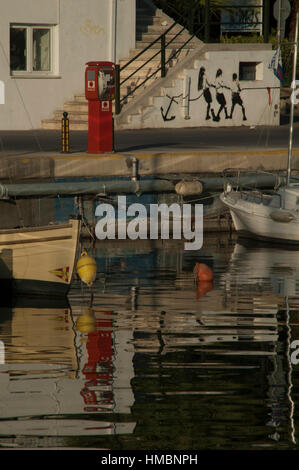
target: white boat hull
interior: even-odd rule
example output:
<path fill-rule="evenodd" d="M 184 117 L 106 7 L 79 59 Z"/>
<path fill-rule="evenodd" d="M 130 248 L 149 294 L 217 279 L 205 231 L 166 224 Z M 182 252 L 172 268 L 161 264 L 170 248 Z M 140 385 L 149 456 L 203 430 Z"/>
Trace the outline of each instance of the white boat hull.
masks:
<path fill-rule="evenodd" d="M 2 286 L 6 286 L 5 290 L 10 294 L 36 294 L 65 295 L 69 288 L 73 273 L 78 241 L 80 221 L 75 219 L 70 219 L 68 223 L 53 225 L 42 227 L 7 230 L 0 230 L 0 281 Z"/>
<path fill-rule="evenodd" d="M 229 194 L 222 193 L 220 197 L 221 201 L 229 208 L 236 231 L 241 235 L 251 236 L 260 239 L 272 240 L 277 242 L 290 243 L 299 243 L 299 218 L 297 213 L 293 211 L 286 211 L 269 206 L 244 200 L 234 192 Z M 293 215 L 292 220 L 284 221 L 274 220 L 273 215 L 274 212 L 276 217 L 279 212 L 283 215 L 287 213 Z"/>

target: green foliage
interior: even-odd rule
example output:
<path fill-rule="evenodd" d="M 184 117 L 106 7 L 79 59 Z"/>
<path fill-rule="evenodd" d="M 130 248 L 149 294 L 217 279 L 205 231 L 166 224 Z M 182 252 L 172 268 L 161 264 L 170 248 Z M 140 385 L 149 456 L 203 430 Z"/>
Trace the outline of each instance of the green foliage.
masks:
<path fill-rule="evenodd" d="M 227 35 L 222 35 L 219 42 L 224 43 L 263 43 L 264 41 L 264 37 L 260 35 L 256 34 L 251 34 L 253 35 L 235 35 L 231 36 Z"/>

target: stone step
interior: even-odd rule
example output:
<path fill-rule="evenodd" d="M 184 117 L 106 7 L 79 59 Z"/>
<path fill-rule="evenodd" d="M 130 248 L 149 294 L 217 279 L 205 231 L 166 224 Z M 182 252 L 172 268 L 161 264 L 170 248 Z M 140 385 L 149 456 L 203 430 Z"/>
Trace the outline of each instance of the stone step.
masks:
<path fill-rule="evenodd" d="M 146 67 L 155 67 L 159 66 L 160 62 L 161 62 L 160 57 L 160 55 L 157 55 L 155 58 L 150 60 L 145 66 Z M 135 67 L 133 68 L 136 69 L 140 67 L 145 64 L 145 62 L 149 60 L 149 58 L 147 59 L 138 58 L 130 65 Z M 124 66 L 129 61 L 127 60 L 120 60 L 119 62 L 120 68 Z M 131 66 L 129 65 L 127 68 L 128 68 Z M 168 56 L 170 55 L 169 53 Z"/>
<path fill-rule="evenodd" d="M 75 120 L 75 121 L 79 120 L 81 121 L 88 122 L 88 110 L 85 112 L 69 111 L 68 114 L 68 118 L 70 122 Z M 61 122 L 62 111 L 55 111 L 53 115 L 53 120 L 56 120 L 57 122 Z"/>
<path fill-rule="evenodd" d="M 146 15 L 137 15 L 136 18 L 136 28 L 146 25 L 159 25 L 163 24 L 165 27 L 169 26 L 174 22 L 169 20 L 165 20 L 164 18 L 158 16 Z"/>
<path fill-rule="evenodd" d="M 150 87 L 160 79 L 161 75 L 161 71 L 156 69 L 160 68 L 161 54 L 160 56 L 161 45 L 160 40 L 146 51 L 131 64 L 121 71 L 121 81 L 128 78 L 126 82 L 121 86 L 120 93 L 122 108 L 131 103 L 132 113 L 129 112 L 125 119 L 130 121 L 130 116 L 138 115 L 142 110 L 142 108 L 134 106 L 134 98 L 142 96 L 142 93 L 147 92 L 150 96 Z M 136 0 L 136 47 L 130 51 L 130 55 L 128 59 L 120 61 L 120 67 L 122 67 L 138 54 L 143 49 L 147 47 L 172 25 L 175 21 L 163 15 L 159 9 L 155 16 L 151 9 L 141 0 Z M 42 128 L 47 129 L 61 129 L 61 120 L 63 116 L 63 112 L 67 111 L 70 124 L 70 130 L 88 130 L 88 103 L 83 92 L 75 94 L 73 100 L 65 103 L 62 110 L 56 110 L 53 114 L 52 119 L 43 120 L 42 124 Z M 191 39 L 179 52 L 175 53 L 190 37 L 186 29 L 182 32 L 183 27 L 176 23 L 166 37 L 166 42 L 169 42 L 177 33 L 181 32 L 179 36 L 174 39 L 165 51 L 166 60 L 171 59 L 166 66 L 168 70 L 177 64 L 177 62 L 187 56 L 197 44 L 197 40 Z M 154 73 L 154 75 L 144 83 L 145 78 Z M 152 99 L 148 98 L 148 106 L 151 106 Z M 159 94 L 159 89 L 155 89 L 155 96 Z M 139 68 L 141 68 L 135 74 L 131 74 Z M 125 96 L 132 90 L 132 95 Z M 141 85 L 138 89 L 134 90 L 137 85 Z M 164 94 L 161 88 L 161 96 Z M 115 103 L 113 101 L 113 112 Z M 145 65 L 146 61 L 150 61 Z"/>
<path fill-rule="evenodd" d="M 70 121 L 70 132 L 73 131 L 87 131 L 88 129 L 88 122 L 76 120 L 72 121 Z M 44 119 L 42 122 L 42 129 L 56 130 L 60 130 L 61 128 L 61 124 L 57 121 L 54 119 Z M 71 134 L 70 136 L 70 146 L 71 144 Z"/>
<path fill-rule="evenodd" d="M 167 46 L 168 48 L 175 49 L 179 49 L 186 42 L 184 41 L 180 41 L 176 39 Z M 149 46 L 151 42 L 144 41 L 140 41 L 136 43 L 136 48 L 139 50 L 143 49 Z M 191 40 L 185 45 L 184 45 L 182 49 L 188 49 L 188 50 L 192 49 L 196 46 L 196 42 L 192 40 Z M 161 44 L 159 40 L 158 42 L 152 45 L 150 49 L 161 49 Z"/>
<path fill-rule="evenodd" d="M 190 34 L 184 30 L 182 32 L 182 28 L 177 28 L 176 30 L 174 29 L 171 30 L 165 35 L 166 39 L 166 43 L 167 43 L 172 40 L 175 36 L 177 36 L 175 40 L 175 41 L 180 42 L 182 43 L 186 41 L 190 38 Z M 136 34 L 136 37 L 137 41 L 146 42 L 150 43 L 154 41 L 165 32 L 165 28 L 164 31 L 161 27 L 161 30 L 156 32 L 149 31 Z M 190 42 L 192 43 L 192 39 Z"/>
<path fill-rule="evenodd" d="M 87 100 L 83 101 L 84 100 L 79 100 L 77 101 L 75 100 L 71 102 L 66 102 L 63 107 L 63 110 L 69 112 L 79 112 L 77 113 L 84 112 L 88 112 L 88 102 Z"/>
<path fill-rule="evenodd" d="M 157 74 L 161 74 L 161 70 L 158 70 L 160 66 L 160 62 L 158 62 L 155 66 L 149 67 L 146 66 L 142 68 L 135 73 L 136 68 L 134 67 L 128 67 L 124 69 L 121 73 L 121 81 L 129 76 L 134 73 L 134 75 L 132 75 L 131 79 L 135 80 L 136 79 L 144 78 L 148 76 L 153 74 L 155 71 Z M 172 66 L 178 61 L 172 60 Z"/>
<path fill-rule="evenodd" d="M 122 85 L 121 90 L 129 87 L 134 87 L 144 81 L 145 77 L 137 78 L 139 77 L 132 77 L 132 78 L 128 80 Z M 159 73 L 154 75 L 150 78 L 149 78 L 145 84 L 145 86 L 148 86 L 154 81 L 158 78 L 160 78 L 160 74 Z"/>
<path fill-rule="evenodd" d="M 61 126 L 59 122 L 54 119 L 50 119 L 46 120 L 42 120 L 42 127 L 43 129 L 54 130 L 60 130 Z M 88 122 L 77 120 L 70 120 L 70 132 L 73 130 L 82 130 L 87 131 L 88 129 Z M 70 136 L 70 147 L 71 145 L 71 134 Z"/>
<path fill-rule="evenodd" d="M 63 113 L 63 111 L 72 112 L 87 112 L 88 110 L 88 102 L 85 98 L 84 94 L 80 95 L 75 95 L 74 100 L 74 101 L 66 103 L 65 104 L 63 109 L 64 110 L 60 112 Z M 131 84 L 130 86 L 129 81 L 122 86 L 120 90 L 120 95 L 121 99 L 126 95 L 127 95 L 130 88 L 135 87 L 136 82 L 138 85 L 139 81 L 135 80 L 130 82 Z M 146 85 L 148 86 L 156 80 L 156 78 L 152 78 L 154 79 L 149 79 L 147 84 Z M 127 99 L 131 100 L 133 99 L 133 95 L 129 95 Z M 139 90 L 138 88 L 136 91 L 137 94 L 142 88 L 141 86 Z"/>
<path fill-rule="evenodd" d="M 138 25 L 136 28 L 136 38 L 140 38 L 140 35 L 149 34 L 155 34 L 156 36 L 160 36 L 160 35 L 168 30 L 172 25 L 172 23 L 169 23 L 161 21 L 158 23 L 150 24 Z M 183 27 L 177 24 L 178 25 L 173 26 L 166 34 L 167 37 L 178 33 L 185 34 L 190 34 L 185 30 L 183 30 Z"/>
<path fill-rule="evenodd" d="M 134 90 L 135 87 L 140 84 L 143 80 L 133 82 L 125 88 L 121 89 L 121 99 L 125 96 L 132 90 L 133 93 L 128 97 L 132 97 L 131 98 L 138 95 L 148 89 L 154 82 L 160 78 L 161 77 L 152 77 L 151 79 L 147 80 L 147 82 L 138 88 L 139 89 Z"/>
<path fill-rule="evenodd" d="M 88 102 L 85 97 L 85 94 L 81 93 L 83 94 L 78 94 L 74 95 L 74 101 L 78 102 L 81 101 L 79 102 L 84 102 L 88 103 Z"/>
<path fill-rule="evenodd" d="M 160 48 L 161 47 L 153 49 L 154 48 L 152 48 L 146 51 L 137 58 L 136 61 L 146 61 L 152 58 L 152 60 L 160 60 L 161 56 L 159 52 Z M 173 58 L 181 58 L 184 54 L 186 55 L 190 50 L 189 48 L 185 48 L 181 49 L 178 53 L 176 57 L 175 52 L 173 49 L 169 48 L 170 49 L 166 49 L 165 54 L 166 59 L 171 58 L 169 57 L 173 56 Z M 122 62 L 127 63 L 135 57 L 140 53 L 140 49 L 134 49 L 130 50 L 130 58 L 127 59 Z"/>

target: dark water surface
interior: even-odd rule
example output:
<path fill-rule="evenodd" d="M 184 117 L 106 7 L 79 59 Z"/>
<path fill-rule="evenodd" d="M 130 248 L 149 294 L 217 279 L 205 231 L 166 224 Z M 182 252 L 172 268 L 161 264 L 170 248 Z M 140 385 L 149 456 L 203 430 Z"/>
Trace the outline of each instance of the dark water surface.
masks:
<path fill-rule="evenodd" d="M 77 448 L 169 450 L 236 449 L 299 449 L 299 395 L 299 364 L 291 360 L 293 341 L 299 338 L 299 251 L 237 243 L 226 236 L 206 236 L 203 249 L 197 252 L 183 250 L 183 244 L 171 242 L 99 242 L 88 251 L 97 260 L 98 274 L 92 292 L 75 277 L 67 303 L 58 305 L 47 305 L 41 298 L 36 305 L 27 305 L 21 298 L 13 309 L 1 308 L 0 324 L 0 445 L 4 448 Z M 214 270 L 213 283 L 194 283 L 193 270 L 196 261 L 205 263 Z"/>

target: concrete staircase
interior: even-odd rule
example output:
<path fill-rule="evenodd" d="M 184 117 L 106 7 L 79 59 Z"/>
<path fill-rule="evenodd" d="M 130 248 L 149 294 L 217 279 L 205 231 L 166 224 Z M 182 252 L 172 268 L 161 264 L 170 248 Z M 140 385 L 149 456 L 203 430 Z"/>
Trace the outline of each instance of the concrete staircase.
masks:
<path fill-rule="evenodd" d="M 135 114 L 140 112 L 140 107 L 136 110 L 135 104 L 146 93 L 155 86 L 155 94 L 159 93 L 159 82 L 163 82 L 160 71 L 154 73 L 160 65 L 160 54 L 157 54 L 155 58 L 151 59 L 142 69 L 137 72 L 122 85 L 120 91 L 122 109 L 120 114 L 115 117 L 115 128 L 123 128 L 122 123 L 128 123 L 130 120 L 130 114 Z M 130 55 L 127 59 L 119 61 L 121 67 L 143 50 L 173 24 L 174 20 L 152 4 L 151 0 L 137 0 L 136 5 L 136 48 L 130 51 Z M 60 129 L 62 116 L 64 111 L 68 112 L 68 116 L 71 130 L 88 130 L 88 104 L 83 93 L 74 96 L 73 100 L 65 103 L 63 109 L 55 111 L 51 119 L 42 120 L 42 129 Z M 184 30 L 168 47 L 166 51 L 166 60 L 172 57 L 166 68 L 168 73 L 173 70 L 177 64 L 181 62 L 196 49 L 202 46 L 202 42 L 196 38 L 192 38 L 179 52 L 178 49 L 191 37 L 187 30 Z M 152 57 L 160 48 L 160 40 L 125 69 L 121 73 L 121 82 Z M 179 32 L 184 28 L 177 24 L 167 35 L 167 43 Z M 142 83 L 144 79 L 153 74 L 149 79 L 135 91 L 133 91 L 135 87 Z M 127 98 L 123 99 L 129 92 L 133 92 Z"/>

